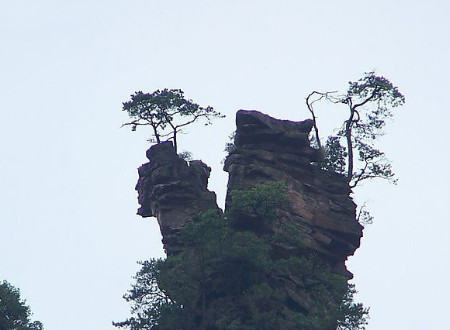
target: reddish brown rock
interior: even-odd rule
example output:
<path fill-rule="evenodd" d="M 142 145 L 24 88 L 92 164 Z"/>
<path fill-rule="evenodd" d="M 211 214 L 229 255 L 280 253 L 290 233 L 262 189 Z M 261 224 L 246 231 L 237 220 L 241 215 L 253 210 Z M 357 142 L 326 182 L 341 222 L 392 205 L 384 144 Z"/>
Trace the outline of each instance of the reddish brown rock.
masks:
<path fill-rule="evenodd" d="M 319 169 L 315 164 L 320 158 L 319 151 L 311 147 L 308 136 L 312 127 L 312 121 L 295 122 L 275 119 L 256 111 L 239 110 L 236 117 L 237 126 L 234 145 L 224 164 L 224 168 L 229 174 L 227 208 L 230 203 L 232 190 L 245 190 L 261 184 L 282 182 L 286 184 L 290 207 L 277 209 L 277 214 L 285 226 L 279 226 L 274 223 L 256 222 L 257 226 L 248 227 L 249 216 L 238 216 L 233 224 L 236 230 L 253 230 L 256 234 L 268 239 L 271 245 L 270 256 L 275 259 L 294 257 L 314 257 L 315 262 L 326 265 L 334 273 L 350 278 L 352 274 L 345 268 L 345 261 L 359 246 L 363 228 L 355 218 L 356 206 L 350 197 L 351 191 L 345 177 Z M 139 180 L 136 187 L 139 194 L 139 214 L 144 217 L 156 217 L 160 226 L 164 247 L 168 255 L 176 254 L 184 249 L 179 234 L 185 224 L 194 220 L 199 212 L 213 209 L 221 212 L 216 203 L 216 194 L 207 189 L 210 168 L 201 161 L 186 162 L 176 154 L 171 142 L 165 142 L 151 147 L 146 153 L 150 161 L 139 168 Z M 269 281 L 271 285 L 293 310 L 309 316 L 320 310 L 323 316 L 339 307 L 340 301 L 330 297 L 320 307 L 315 302 L 315 297 L 308 288 L 318 285 L 300 271 L 280 276 L 274 273 Z M 287 230 L 291 237 L 296 237 L 296 242 L 271 240 L 271 237 L 287 237 Z M 325 328 L 331 330 L 336 326 Z M 269 234 L 283 234 L 274 236 Z"/>
<path fill-rule="evenodd" d="M 345 178 L 340 175 L 319 169 L 314 163 L 320 156 L 319 151 L 311 147 L 308 136 L 312 126 L 312 120 L 297 122 L 275 119 L 256 111 L 239 110 L 236 117 L 236 125 L 235 145 L 226 160 L 224 168 L 229 174 L 228 192 L 235 190 L 249 189 L 259 184 L 266 183 L 284 182 L 287 186 L 289 199 L 292 206 L 291 211 L 279 210 L 284 220 L 290 223 L 289 229 L 303 242 L 303 251 L 281 244 L 273 248 L 283 257 L 310 252 L 315 252 L 331 265 L 335 272 L 350 277 L 351 273 L 346 270 L 345 263 L 348 256 L 352 255 L 359 246 L 363 228 L 356 219 L 355 214 L 356 206 L 350 196 L 351 191 Z M 269 225 L 264 232 L 274 232 L 281 230 Z"/>
<path fill-rule="evenodd" d="M 207 190 L 207 185 L 211 168 L 200 161 L 192 161 L 188 163 L 177 155 L 171 141 L 152 146 L 147 152 L 147 157 L 151 162 L 142 165 L 138 170 L 139 178 L 136 188 L 138 192 L 138 201 L 141 206 L 137 213 L 143 217 L 157 217 L 163 239 L 164 248 L 169 256 L 182 250 L 182 246 L 179 240 L 178 233 L 183 226 L 197 216 L 199 212 L 218 208 L 215 193 Z"/>

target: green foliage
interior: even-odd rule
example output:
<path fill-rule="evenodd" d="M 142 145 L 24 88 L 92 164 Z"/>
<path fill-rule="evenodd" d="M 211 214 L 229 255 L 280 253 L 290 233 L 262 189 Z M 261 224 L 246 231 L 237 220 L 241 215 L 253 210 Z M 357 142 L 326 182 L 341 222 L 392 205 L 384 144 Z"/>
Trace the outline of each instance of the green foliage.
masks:
<path fill-rule="evenodd" d="M 177 148 L 177 134 L 182 131 L 182 128 L 202 118 L 206 119 L 206 125 L 210 125 L 212 118 L 220 118 L 224 117 L 210 106 L 202 107 L 191 100 L 185 98 L 183 90 L 177 89 L 165 89 L 157 90 L 152 93 L 145 93 L 138 91 L 131 95 L 131 100 L 123 103 L 123 111 L 127 112 L 132 121 L 124 124 L 124 126 L 130 126 L 133 131 L 139 126 L 151 126 L 154 140 L 150 138 L 150 141 L 159 143 L 165 140 L 173 140 L 175 149 Z"/>
<path fill-rule="evenodd" d="M 346 94 L 338 96 L 332 95 L 336 92 L 323 93 L 314 91 L 306 99 L 307 106 L 312 115 L 315 134 L 313 144 L 325 151 L 325 158 L 318 162 L 318 166 L 329 171 L 345 175 L 352 189 L 367 180 L 378 178 L 387 180 L 395 184 L 397 180 L 392 169 L 392 165 L 386 157 L 384 152 L 375 147 L 377 139 L 385 134 L 383 130 L 387 120 L 393 117 L 392 109 L 405 104 L 405 97 L 389 80 L 381 76 L 377 76 L 373 71 L 366 73 L 364 77 L 354 82 L 350 82 Z M 341 125 L 338 132 L 335 136 L 329 136 L 323 149 L 320 140 L 319 133 L 313 104 L 324 99 L 336 104 L 344 104 L 348 111 L 348 117 Z M 358 218 L 361 223 L 366 224 L 372 223 L 373 218 L 366 209 L 360 208 Z"/>
<path fill-rule="evenodd" d="M 357 219 L 360 223 L 364 225 L 373 223 L 373 217 L 367 209 L 366 207 L 366 203 L 364 203 L 359 209 L 358 216 L 357 214 Z"/>
<path fill-rule="evenodd" d="M 345 305 L 338 310 L 326 306 L 331 301 L 338 307 L 345 295 L 347 283 L 345 278 L 331 273 L 330 268 L 313 254 L 306 254 L 302 257 L 273 258 L 273 242 L 268 236 L 256 234 L 252 231 L 234 229 L 236 218 L 250 214 L 266 225 L 277 221 L 276 207 L 287 208 L 286 186 L 282 184 L 265 184 L 243 191 L 232 191 L 227 214 L 222 214 L 216 211 L 201 213 L 195 221 L 188 223 L 182 230 L 180 235 L 183 251 L 164 260 L 158 259 L 141 262 L 142 268 L 136 275 L 136 282 L 124 297 L 132 306 L 132 317 L 123 322 L 113 323 L 117 326 L 134 330 L 142 329 L 163 330 L 267 330 L 279 329 L 292 330 L 296 329 L 321 330 L 339 326 L 343 329 L 353 330 L 358 328 L 345 328 L 349 324 L 357 324 L 359 312 L 352 300 L 352 296 L 346 297 Z M 279 286 L 289 287 L 294 285 L 307 307 L 301 305 L 296 294 L 289 295 L 279 290 Z M 290 278 L 296 278 L 295 285 Z"/>
<path fill-rule="evenodd" d="M 229 213 L 231 217 L 238 218 L 243 215 L 265 223 L 277 221 L 279 220 L 277 210 L 288 210 L 290 206 L 286 192 L 287 190 L 286 184 L 279 182 L 280 183 L 268 184 L 261 184 L 246 190 L 235 190 L 230 192 L 230 196 L 231 202 L 229 208 Z"/>
<path fill-rule="evenodd" d="M 131 311 L 133 316 L 125 321 L 121 322 L 113 322 L 113 325 L 120 328 L 127 328 L 131 330 L 144 329 L 154 329 L 154 327 L 159 326 L 159 329 L 172 329 L 171 324 L 176 321 L 176 318 L 181 317 L 183 311 L 180 306 L 173 302 L 166 293 L 160 287 L 159 281 L 161 270 L 161 266 L 166 262 L 161 259 L 152 259 L 147 261 L 137 262 L 142 266 L 134 278 L 136 282 L 128 292 L 123 297 L 126 301 L 131 303 Z M 168 327 L 164 327 L 166 322 L 169 322 Z"/>
<path fill-rule="evenodd" d="M 221 162 L 222 164 L 226 162 L 225 161 L 228 155 L 229 155 L 236 150 L 237 147 L 236 147 L 235 143 L 236 131 L 234 131 L 228 136 L 228 140 L 225 145 L 224 150 L 226 153 L 225 157 L 223 158 Z"/>
<path fill-rule="evenodd" d="M 357 292 L 355 288 L 354 284 L 349 284 L 347 290 L 342 303 L 340 306 L 340 316 L 338 319 L 338 325 L 337 330 L 364 330 L 366 325 L 368 324 L 369 313 L 369 309 L 364 307 L 361 303 L 354 303 L 354 296 Z"/>
<path fill-rule="evenodd" d="M 233 151 L 234 151 L 236 147 L 234 142 L 236 134 L 236 131 L 234 131 L 228 136 L 229 140 L 225 145 L 224 151 L 228 154 L 229 154 Z"/>
<path fill-rule="evenodd" d="M 352 104 L 377 101 L 377 108 L 371 112 L 375 115 L 374 120 L 374 124 L 377 122 L 376 117 L 380 111 L 390 113 L 389 107 L 393 107 L 402 106 L 406 100 L 404 96 L 387 78 L 375 75 L 375 71 L 371 71 L 366 73 L 364 77 L 355 82 L 349 82 L 349 86 L 347 96 L 352 102 Z"/>
<path fill-rule="evenodd" d="M 325 148 L 325 152 L 326 158 L 319 164 L 321 168 L 330 171 L 341 174 L 345 174 L 346 170 L 346 160 L 347 154 L 346 149 L 341 143 L 341 138 L 338 136 L 329 136 L 326 142 Z"/>
<path fill-rule="evenodd" d="M 0 282 L 0 330 L 42 330 L 43 326 L 41 322 L 37 321 L 31 322 L 30 318 L 32 314 L 30 308 L 26 305 L 25 301 L 20 298 L 20 290 L 16 288 L 6 281 Z"/>
<path fill-rule="evenodd" d="M 179 153 L 178 152 L 178 157 L 179 157 L 184 160 L 187 161 L 189 161 L 193 159 L 192 153 L 188 151 L 183 151 Z"/>
<path fill-rule="evenodd" d="M 386 158 L 384 153 L 375 147 L 375 143 L 378 138 L 384 135 L 384 128 L 387 120 L 393 117 L 392 109 L 403 105 L 405 101 L 404 95 L 385 77 L 377 76 L 374 71 L 366 73 L 364 77 L 354 82 L 349 82 L 348 90 L 344 95 L 335 96 L 330 93 L 313 92 L 307 99 L 308 108 L 312 114 L 319 147 L 320 140 L 316 123 L 316 119 L 312 105 L 319 100 L 326 99 L 336 104 L 345 104 L 348 110 L 348 117 L 343 123 L 336 136 L 330 136 L 326 143 L 326 157 L 319 165 L 325 169 L 346 175 L 351 187 L 355 187 L 362 182 L 369 179 L 380 178 L 388 180 L 395 183 L 396 181 L 391 164 Z M 320 95 L 318 99 L 311 101 L 310 97 L 315 94 Z M 357 158 L 353 155 L 356 151 Z"/>

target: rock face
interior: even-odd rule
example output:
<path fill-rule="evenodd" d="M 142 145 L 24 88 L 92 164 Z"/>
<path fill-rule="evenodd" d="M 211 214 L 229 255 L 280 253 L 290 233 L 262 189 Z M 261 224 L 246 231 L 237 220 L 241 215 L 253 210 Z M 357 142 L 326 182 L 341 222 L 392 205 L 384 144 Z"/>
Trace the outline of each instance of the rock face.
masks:
<path fill-rule="evenodd" d="M 239 110 L 236 117 L 236 132 L 234 146 L 226 160 L 224 168 L 229 174 L 228 191 L 247 189 L 263 183 L 282 182 L 286 183 L 292 208 L 289 212 L 280 210 L 286 220 L 290 222 L 307 250 L 316 252 L 328 261 L 336 272 L 351 277 L 350 273 L 346 271 L 345 260 L 358 249 L 363 228 L 355 219 L 356 206 L 349 196 L 351 191 L 344 177 L 340 175 L 321 170 L 312 163 L 320 158 L 320 152 L 310 146 L 308 135 L 312 127 L 312 120 L 297 122 L 276 119 L 256 111 Z M 139 207 L 138 214 L 144 217 L 156 217 L 160 226 L 165 250 L 169 254 L 175 253 L 182 248 L 177 237 L 179 230 L 196 216 L 198 212 L 218 208 L 215 193 L 208 190 L 207 185 L 211 169 L 201 161 L 188 162 L 178 157 L 170 141 L 152 146 L 147 152 L 147 156 L 150 161 L 139 168 L 139 180 L 136 187 L 139 195 Z M 278 246 L 277 249 L 281 255 L 301 253 L 286 246 Z M 261 228 L 266 232 L 276 232 L 275 228 Z"/>
<path fill-rule="evenodd" d="M 229 174 L 227 202 L 226 207 L 230 208 L 233 190 L 246 190 L 262 184 L 285 183 L 290 207 L 275 210 L 281 222 L 260 223 L 259 228 L 248 227 L 248 217 L 238 217 L 233 224 L 235 230 L 252 230 L 272 243 L 270 256 L 274 261 L 294 257 L 312 258 L 338 278 L 351 278 L 352 274 L 346 269 L 345 261 L 359 246 L 363 228 L 355 218 L 356 206 L 350 197 L 351 191 L 345 177 L 319 169 L 315 164 L 321 156 L 319 151 L 311 147 L 308 137 L 313 121 L 297 122 L 278 120 L 256 111 L 239 110 L 236 119 L 237 128 L 233 147 L 225 161 L 224 168 Z M 184 251 L 179 234 L 184 225 L 195 218 L 200 211 L 213 210 L 221 212 L 216 203 L 216 195 L 206 189 L 211 168 L 200 161 L 187 162 L 177 156 L 170 141 L 152 147 L 146 152 L 150 162 L 139 167 L 139 180 L 136 188 L 139 194 L 139 214 L 144 217 L 156 216 L 160 226 L 165 250 L 169 256 Z M 307 274 L 296 271 L 282 275 L 275 273 L 269 279 L 270 284 L 292 312 L 300 313 L 320 321 L 321 317 L 315 315 L 330 316 L 339 306 L 341 299 L 324 298 L 323 302 L 318 303 L 312 289 L 318 282 L 312 283 Z M 293 243 L 288 240 L 270 240 L 270 237 L 287 237 L 289 233 L 298 243 Z M 335 324 L 320 329 L 333 330 L 337 328 Z"/>
<path fill-rule="evenodd" d="M 147 157 L 151 162 L 142 165 L 138 170 L 139 178 L 136 188 L 138 192 L 138 201 L 141 206 L 137 213 L 143 217 L 157 217 L 163 238 L 164 249 L 169 256 L 182 250 L 182 246 L 179 240 L 178 234 L 181 228 L 195 217 L 201 211 L 213 209 L 218 209 L 215 193 L 207 190 L 207 186 L 211 168 L 199 160 L 188 162 L 178 157 L 171 141 L 152 146 L 147 152 Z"/>
<path fill-rule="evenodd" d="M 312 127 L 312 120 L 297 122 L 278 120 L 256 111 L 237 111 L 236 122 L 237 126 L 234 147 L 226 159 L 224 168 L 229 174 L 228 191 L 247 189 L 263 183 L 283 182 L 287 185 L 288 195 L 292 209 L 288 211 L 280 210 L 281 216 L 290 224 L 289 229 L 295 231 L 295 235 L 303 242 L 304 250 L 316 253 L 324 259 L 336 273 L 350 277 L 351 273 L 346 270 L 345 263 L 348 256 L 352 255 L 359 246 L 362 235 L 362 227 L 355 219 L 356 206 L 350 197 L 350 188 L 343 176 L 322 170 L 310 163 L 317 161 L 320 157 L 319 151 L 311 147 L 308 135 Z M 282 257 L 306 252 L 281 244 L 275 248 Z M 280 229 L 268 226 L 264 231 L 273 233 Z"/>

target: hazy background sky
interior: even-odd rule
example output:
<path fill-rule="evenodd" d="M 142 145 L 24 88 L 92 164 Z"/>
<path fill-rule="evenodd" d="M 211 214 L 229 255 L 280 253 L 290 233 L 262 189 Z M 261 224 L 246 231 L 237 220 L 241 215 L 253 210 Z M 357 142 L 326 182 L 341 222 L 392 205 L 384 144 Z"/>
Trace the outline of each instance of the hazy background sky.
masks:
<path fill-rule="evenodd" d="M 148 131 L 133 132 L 119 126 L 128 119 L 120 106 L 137 90 L 151 92 L 158 88 L 182 88 L 188 97 L 203 105 L 211 105 L 228 116 L 209 127 L 197 125 L 181 138 L 180 149 L 190 150 L 213 168 L 210 186 L 222 206 L 228 175 L 222 171 L 223 146 L 234 127 L 234 114 L 239 109 L 256 109 L 281 119 L 302 120 L 309 117 L 303 99 L 313 90 L 346 90 L 348 80 L 356 80 L 372 69 L 390 79 L 406 96 L 406 107 L 396 109 L 395 122 L 387 127 L 389 134 L 380 142 L 400 179 L 397 187 L 382 182 L 365 185 L 354 194 L 358 202 L 368 201 L 376 222 L 366 229 L 361 247 L 348 263 L 359 292 L 358 299 L 371 308 L 370 330 L 403 329 L 445 329 L 448 325 L 448 310 L 450 258 L 448 199 L 449 195 L 448 101 L 450 88 L 449 3 L 435 0 L 319 1 L 216 0 L 212 1 L 95 0 L 59 1 L 0 0 L 0 277 L 19 287 L 38 320 L 43 322 L 46 330 L 112 330 L 111 320 L 124 320 L 129 314 L 129 305 L 120 297 L 129 288 L 139 260 L 164 256 L 156 219 L 142 219 L 135 215 L 138 204 L 134 187 L 137 180 L 137 167 L 146 161 Z M 337 125 L 338 109 L 324 106 L 317 115 L 325 133 Z"/>

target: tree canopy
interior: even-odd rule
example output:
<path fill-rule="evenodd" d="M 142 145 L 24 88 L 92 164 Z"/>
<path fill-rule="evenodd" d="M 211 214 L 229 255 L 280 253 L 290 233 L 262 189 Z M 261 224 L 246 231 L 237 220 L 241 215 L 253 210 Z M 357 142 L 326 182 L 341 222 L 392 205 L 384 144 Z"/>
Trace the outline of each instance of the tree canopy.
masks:
<path fill-rule="evenodd" d="M 20 298 L 20 290 L 6 281 L 0 282 L 0 330 L 42 330 L 43 326 L 41 322 L 37 321 L 32 322 L 30 319 L 32 314 L 30 308 L 26 305 L 25 301 Z"/>
<path fill-rule="evenodd" d="M 158 143 L 169 140 L 173 140 L 175 150 L 177 150 L 177 143 L 178 133 L 182 132 L 183 128 L 201 119 L 205 119 L 208 126 L 213 118 L 220 118 L 225 117 L 210 106 L 204 107 L 201 106 L 191 100 L 184 97 L 184 92 L 179 89 L 165 89 L 161 90 L 157 90 L 152 93 L 146 93 L 139 91 L 131 95 L 131 100 L 123 103 L 123 111 L 126 111 L 132 120 L 122 125 L 125 126 L 130 126 L 133 131 L 139 126 L 151 126 L 153 138 L 149 141 Z"/>
<path fill-rule="evenodd" d="M 335 92 L 311 92 L 306 99 L 307 106 L 312 115 L 314 126 L 314 137 L 318 147 L 325 150 L 325 159 L 319 164 L 325 169 L 346 175 L 351 187 L 355 187 L 365 180 L 377 178 L 386 179 L 395 183 L 396 181 L 391 164 L 386 158 L 384 153 L 375 147 L 376 140 L 384 134 L 383 129 L 387 120 L 393 116 L 392 109 L 404 105 L 405 97 L 387 78 L 377 75 L 373 71 L 365 74 L 363 78 L 350 83 L 347 92 L 341 96 Z M 323 100 L 328 100 L 335 104 L 344 104 L 347 109 L 347 117 L 339 127 L 337 134 L 329 136 L 324 147 L 322 145 L 317 122 L 317 118 L 314 109 L 314 103 Z M 358 158 L 354 159 L 356 151 Z"/>

